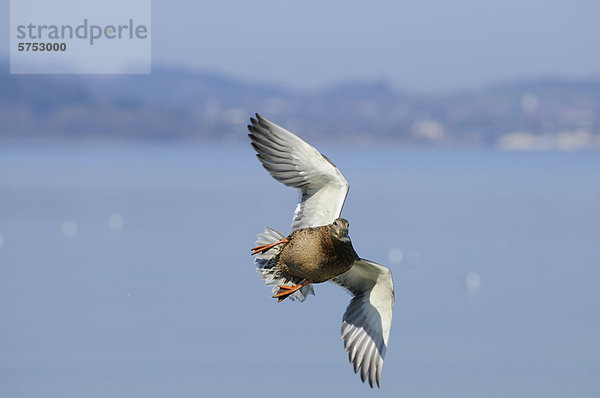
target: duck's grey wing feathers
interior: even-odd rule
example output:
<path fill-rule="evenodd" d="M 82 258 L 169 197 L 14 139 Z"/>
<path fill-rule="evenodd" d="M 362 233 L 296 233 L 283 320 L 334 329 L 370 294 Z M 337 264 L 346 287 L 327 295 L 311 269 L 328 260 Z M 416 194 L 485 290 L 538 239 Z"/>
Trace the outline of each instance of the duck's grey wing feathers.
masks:
<path fill-rule="evenodd" d="M 250 132 L 249 136 L 258 158 L 266 170 L 277 180 L 284 184 L 299 189 L 301 196 L 300 201 L 296 208 L 292 224 L 292 230 L 309 227 L 313 227 L 331 224 L 340 215 L 349 187 L 347 182 L 342 174 L 332 162 L 313 147 L 292 133 L 257 114 L 256 119 L 252 118 L 248 128 Z"/>
<path fill-rule="evenodd" d="M 357 260 L 350 270 L 339 276 L 331 279 L 332 282 L 345 288 L 354 295 L 344 314 L 341 332 L 344 343 L 345 349 L 349 354 L 349 360 L 353 365 L 355 373 L 359 372 L 363 383 L 368 379 L 370 386 L 373 387 L 375 383 L 380 386 L 381 373 L 391 326 L 394 301 L 394 290 L 391 272 L 388 268 L 364 259 Z"/>

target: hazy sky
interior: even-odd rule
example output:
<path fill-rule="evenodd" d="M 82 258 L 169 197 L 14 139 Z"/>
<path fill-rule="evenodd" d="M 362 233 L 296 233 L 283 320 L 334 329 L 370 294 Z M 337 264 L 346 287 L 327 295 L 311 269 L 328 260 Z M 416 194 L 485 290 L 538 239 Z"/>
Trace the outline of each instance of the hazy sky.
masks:
<path fill-rule="evenodd" d="M 331 0 L 326 2 L 313 0 L 297 1 L 271 0 L 252 2 L 246 0 L 216 1 L 154 0 L 152 14 L 153 59 L 155 64 L 165 63 L 217 71 L 247 80 L 276 83 L 299 88 L 315 88 L 353 79 L 367 79 L 388 80 L 398 87 L 421 91 L 435 91 L 469 88 L 504 80 L 547 76 L 586 77 L 600 74 L 600 22 L 600 2 L 596 0 L 567 1 L 559 0 L 523 0 L 481 1 L 475 0 L 365 1 Z M 7 54 L 8 40 L 5 36 L 0 49 Z M 2 24 L 8 24 L 8 12 L 3 13 Z M 8 0 L 1 0 L 4 7 L 8 10 Z"/>

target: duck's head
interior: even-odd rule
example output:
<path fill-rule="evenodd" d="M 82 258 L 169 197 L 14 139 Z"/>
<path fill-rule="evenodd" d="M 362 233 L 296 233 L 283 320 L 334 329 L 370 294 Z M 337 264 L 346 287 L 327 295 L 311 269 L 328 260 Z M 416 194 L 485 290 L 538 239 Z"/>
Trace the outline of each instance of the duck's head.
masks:
<path fill-rule="evenodd" d="M 351 241 L 350 236 L 349 238 L 348 231 L 349 223 L 346 219 L 342 218 L 338 218 L 330 225 L 330 233 L 332 240 L 336 240 L 340 241 L 344 243 L 350 243 Z"/>

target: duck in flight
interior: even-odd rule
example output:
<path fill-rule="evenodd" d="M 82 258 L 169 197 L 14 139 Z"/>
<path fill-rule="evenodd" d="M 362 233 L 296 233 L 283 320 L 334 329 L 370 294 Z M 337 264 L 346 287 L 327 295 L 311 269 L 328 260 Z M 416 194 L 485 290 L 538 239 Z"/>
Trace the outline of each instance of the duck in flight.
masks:
<path fill-rule="evenodd" d="M 248 126 L 251 144 L 264 168 L 279 182 L 298 189 L 301 194 L 300 201 L 296 207 L 291 228 L 292 232 L 288 236 L 268 227 L 257 237 L 256 246 L 251 249 L 258 272 L 266 284 L 273 287 L 274 297 L 280 302 L 287 298 L 304 301 L 309 294 L 314 294 L 313 284 L 329 281 L 348 290 L 353 296 L 344 314 L 341 331 L 345 349 L 356 374 L 360 371 L 362 382 L 368 381 L 370 386 L 380 386 L 381 373 L 391 327 L 394 292 L 391 271 L 386 267 L 359 257 L 355 251 L 348 233 L 349 222 L 339 217 L 350 186 L 337 167 L 324 155 L 291 132 L 257 114 Z"/>

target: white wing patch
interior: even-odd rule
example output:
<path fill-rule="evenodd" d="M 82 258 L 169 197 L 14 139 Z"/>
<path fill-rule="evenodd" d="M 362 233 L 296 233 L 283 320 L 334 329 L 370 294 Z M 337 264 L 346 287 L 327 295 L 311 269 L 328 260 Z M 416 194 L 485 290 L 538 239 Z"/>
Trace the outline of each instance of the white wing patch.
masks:
<path fill-rule="evenodd" d="M 361 259 L 355 263 L 351 269 L 345 273 L 330 280 L 348 290 L 354 295 L 344 314 L 341 332 L 345 348 L 349 355 L 349 360 L 353 365 L 355 373 L 359 372 L 363 383 L 368 379 L 370 386 L 373 387 L 375 383 L 380 386 L 381 373 L 391 327 L 394 298 L 394 293 L 392 277 L 389 269 L 368 260 Z"/>
<path fill-rule="evenodd" d="M 257 119 L 251 119 L 252 124 L 248 126 L 250 139 L 259 159 L 266 170 L 277 180 L 284 184 L 298 189 L 301 194 L 300 201 L 296 208 L 292 224 L 292 230 L 303 228 L 320 226 L 330 224 L 340 215 L 349 187 L 347 182 L 335 165 L 313 147 L 290 132 L 256 114 Z"/>

